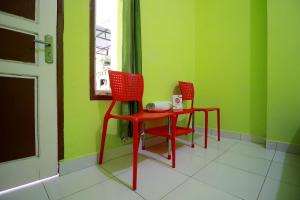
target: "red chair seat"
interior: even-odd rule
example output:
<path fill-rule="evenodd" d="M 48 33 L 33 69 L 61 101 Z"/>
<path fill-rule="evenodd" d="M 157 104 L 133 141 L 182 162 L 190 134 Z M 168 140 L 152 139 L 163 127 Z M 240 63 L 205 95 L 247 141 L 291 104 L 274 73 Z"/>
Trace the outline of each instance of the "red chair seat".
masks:
<path fill-rule="evenodd" d="M 150 128 L 145 129 L 145 133 L 148 133 L 154 135 L 165 137 L 169 137 L 169 133 L 168 126 L 162 126 L 158 127 Z M 175 133 L 172 133 L 176 135 L 174 136 L 178 136 L 185 135 L 194 131 L 192 128 L 180 127 L 176 126 Z"/>

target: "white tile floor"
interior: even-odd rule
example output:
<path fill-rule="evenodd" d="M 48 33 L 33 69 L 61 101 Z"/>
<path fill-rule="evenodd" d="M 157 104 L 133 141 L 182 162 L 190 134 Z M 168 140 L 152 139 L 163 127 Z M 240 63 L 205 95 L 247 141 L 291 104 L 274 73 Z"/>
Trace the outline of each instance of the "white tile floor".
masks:
<path fill-rule="evenodd" d="M 140 151 L 138 169 L 138 188 L 135 192 L 130 189 L 132 180 L 131 155 L 124 156 L 108 161 L 102 166 L 95 166 L 60 177 L 37 185 L 0 196 L 0 200 L 103 200 L 110 199 L 114 200 L 157 199 L 172 200 L 207 199 L 211 200 L 218 199 L 245 199 L 249 200 L 256 199 L 262 200 L 279 199 L 300 199 L 300 156 L 267 150 L 261 145 L 239 141 L 232 139 L 222 138 L 219 144 L 214 137 L 209 137 L 209 144 L 207 150 L 203 148 L 203 137 L 197 137 L 197 146 L 193 149 L 178 142 L 177 149 L 177 164 L 176 169 L 171 168 L 171 161 L 166 159 L 166 153 L 167 145 L 163 144 L 151 147 Z"/>

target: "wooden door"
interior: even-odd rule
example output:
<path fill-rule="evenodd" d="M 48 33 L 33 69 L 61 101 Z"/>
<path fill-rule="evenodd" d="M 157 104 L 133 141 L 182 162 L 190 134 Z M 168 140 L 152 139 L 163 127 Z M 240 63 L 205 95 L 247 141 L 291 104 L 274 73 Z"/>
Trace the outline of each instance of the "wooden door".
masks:
<path fill-rule="evenodd" d="M 0 119 L 0 191 L 41 179 L 56 175 L 58 173 L 57 144 L 57 119 L 56 76 L 56 12 L 57 6 L 55 0 L 11 0 L 7 1 L 1 1 L 0 6 Z M 45 38 L 47 41 L 44 45 Z"/>

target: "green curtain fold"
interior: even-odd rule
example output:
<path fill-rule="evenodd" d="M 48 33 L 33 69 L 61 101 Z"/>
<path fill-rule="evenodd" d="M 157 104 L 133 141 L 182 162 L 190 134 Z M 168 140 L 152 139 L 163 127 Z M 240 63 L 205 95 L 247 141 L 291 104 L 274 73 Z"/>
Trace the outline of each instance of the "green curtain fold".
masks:
<path fill-rule="evenodd" d="M 123 31 L 122 54 L 122 71 L 125 72 L 138 74 L 142 74 L 142 57 L 141 34 L 141 29 L 140 6 L 140 0 L 123 0 Z M 125 102 L 121 104 L 120 111 L 122 115 L 129 115 L 139 111 L 137 102 Z M 122 120 L 120 126 L 120 134 L 121 138 L 126 138 L 132 136 L 132 124 L 127 121 Z"/>

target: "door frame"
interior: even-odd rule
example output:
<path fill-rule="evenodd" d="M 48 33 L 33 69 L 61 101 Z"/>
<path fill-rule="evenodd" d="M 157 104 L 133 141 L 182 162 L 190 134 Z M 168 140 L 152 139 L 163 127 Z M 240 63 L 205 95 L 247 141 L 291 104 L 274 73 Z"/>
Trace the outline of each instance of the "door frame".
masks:
<path fill-rule="evenodd" d="M 64 54 L 63 53 L 63 43 L 64 21 L 64 0 L 57 0 L 57 53 L 57 127 L 58 131 L 57 129 L 58 138 L 57 136 L 58 148 L 58 161 L 64 159 L 64 93 L 63 74 L 64 70 L 63 69 Z"/>

